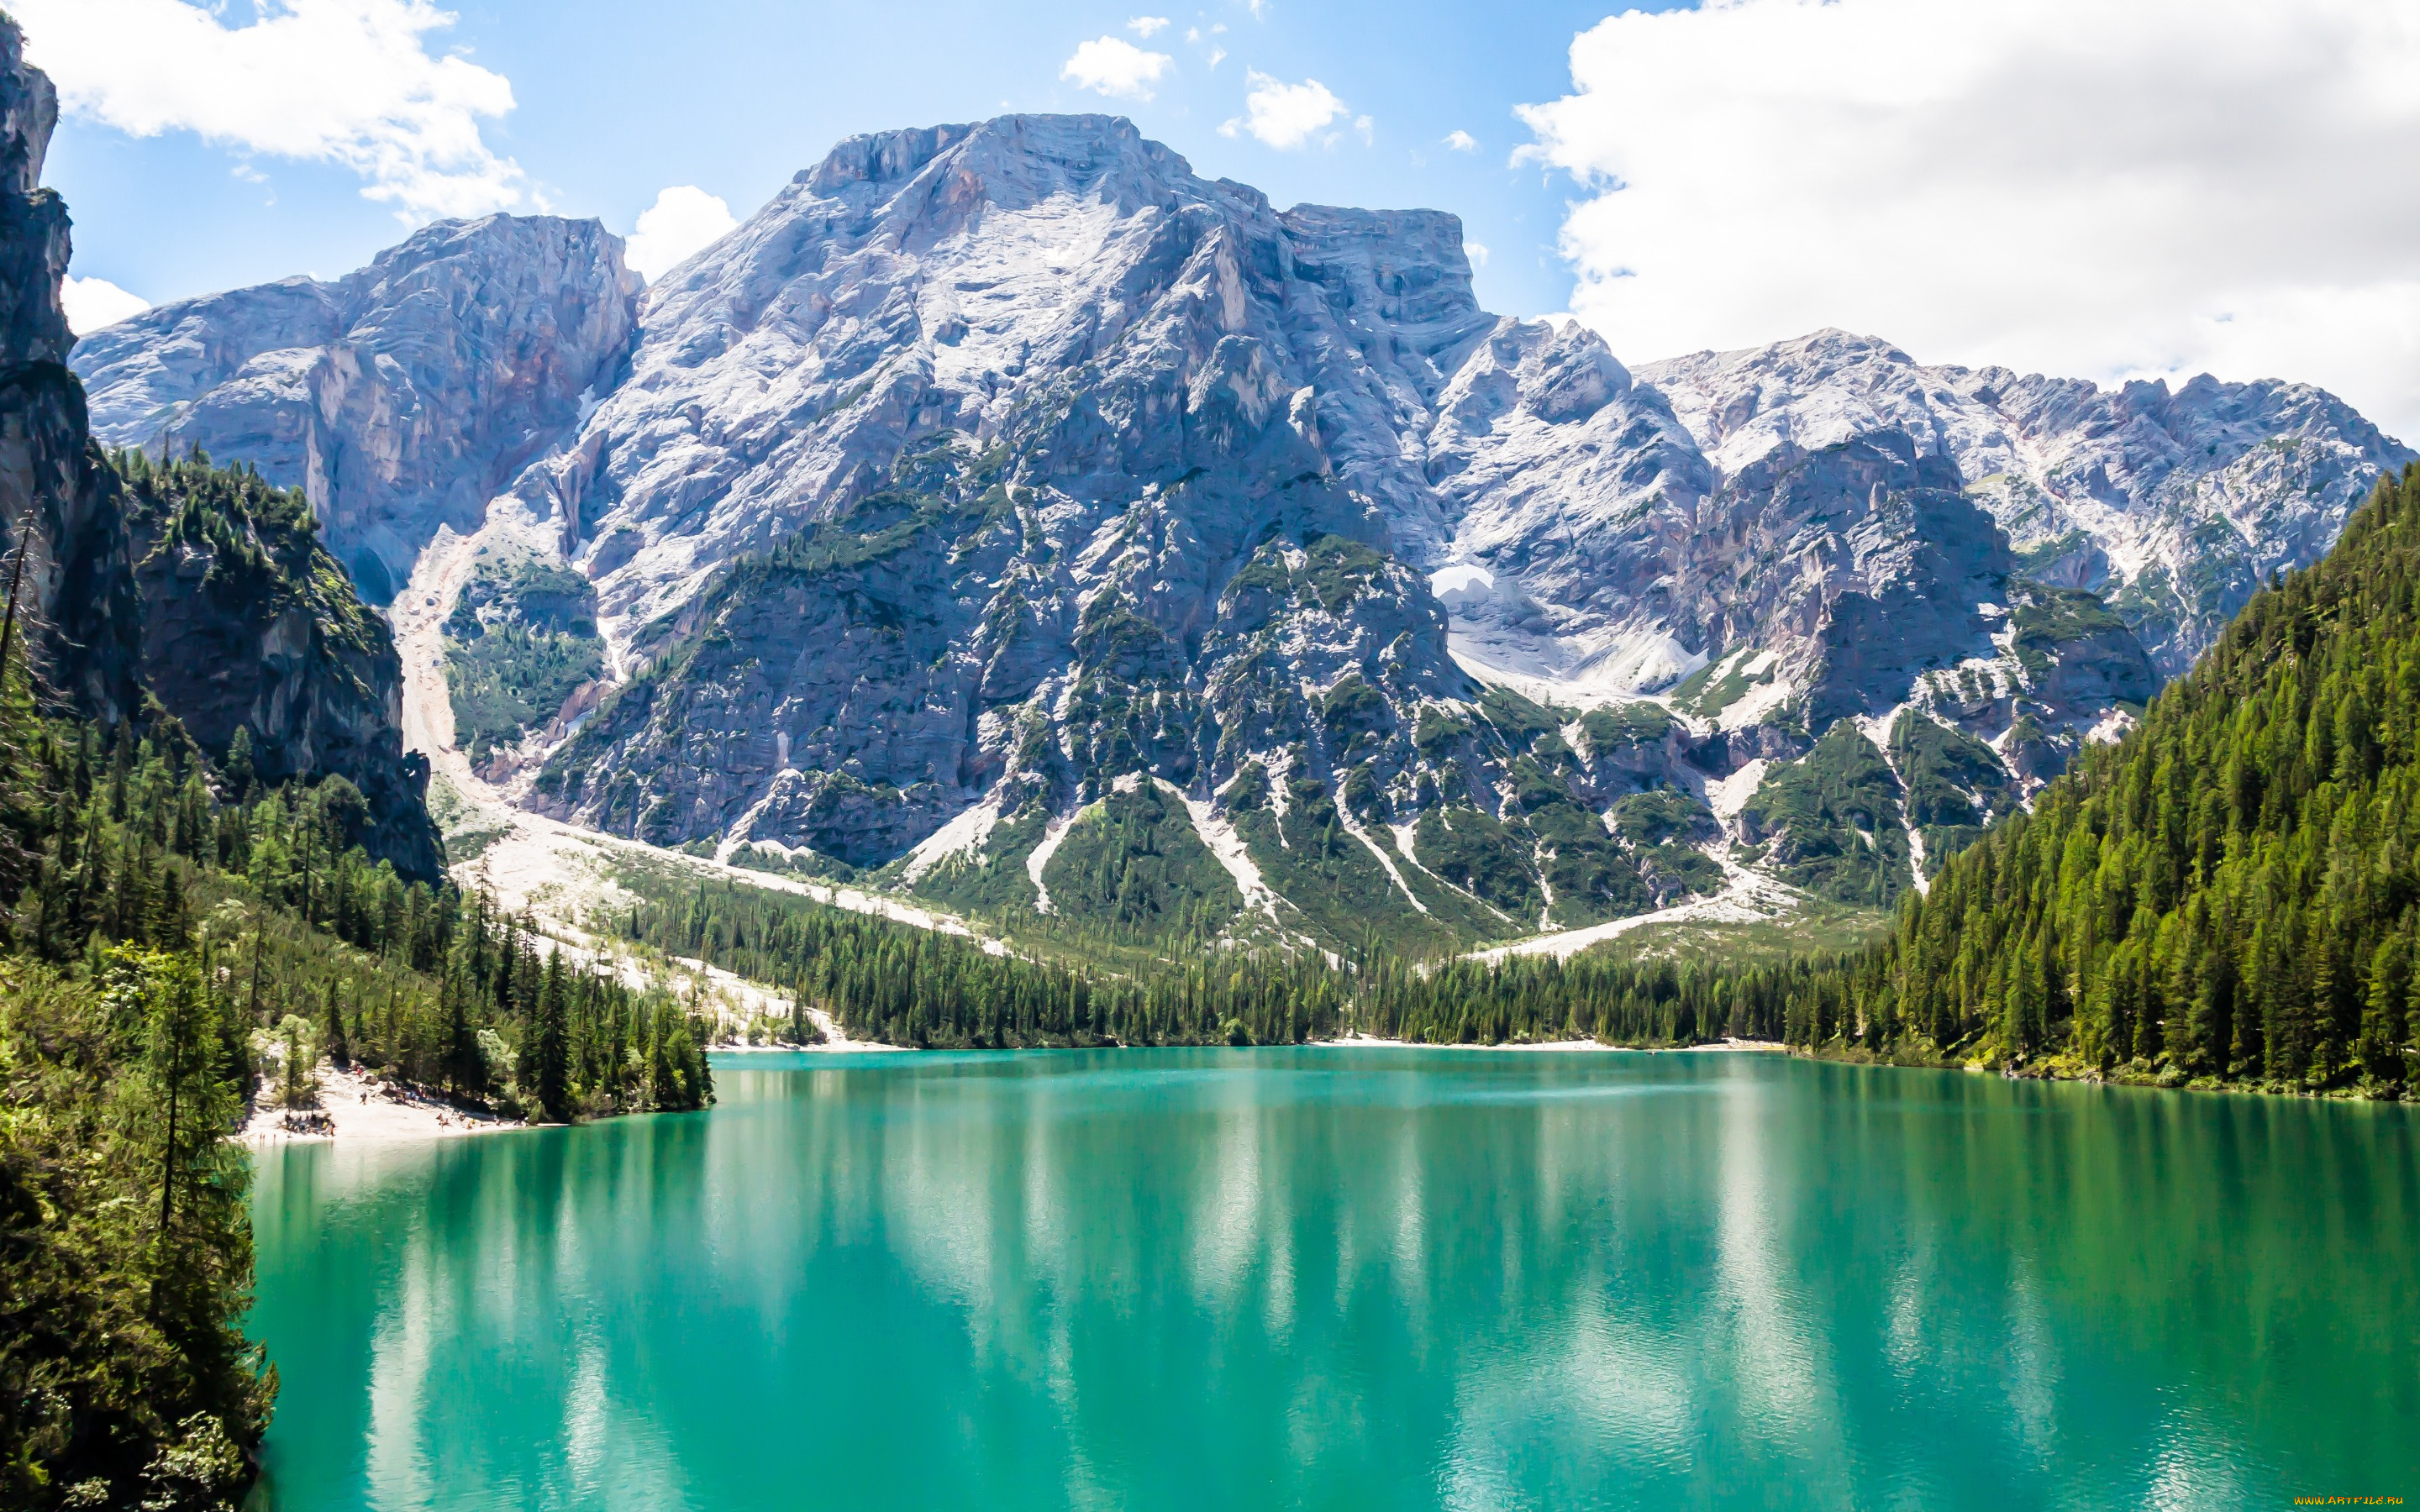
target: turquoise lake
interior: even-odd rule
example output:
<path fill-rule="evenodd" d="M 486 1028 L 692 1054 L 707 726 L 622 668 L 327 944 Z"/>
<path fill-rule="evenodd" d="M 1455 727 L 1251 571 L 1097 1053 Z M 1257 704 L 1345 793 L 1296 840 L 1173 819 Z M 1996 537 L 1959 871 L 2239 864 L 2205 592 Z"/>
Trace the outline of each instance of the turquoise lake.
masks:
<path fill-rule="evenodd" d="M 2296 1495 L 2420 1495 L 2420 1118 L 2411 1109 L 2019 1083 L 1978 1075 L 1830 1066 L 1761 1055 L 1301 1050 L 718 1057 L 712 1111 L 409 1145 L 275 1148 L 258 1160 L 256 1336 L 283 1377 L 259 1505 L 277 1508 L 2216 1507 L 2289 1505 Z"/>

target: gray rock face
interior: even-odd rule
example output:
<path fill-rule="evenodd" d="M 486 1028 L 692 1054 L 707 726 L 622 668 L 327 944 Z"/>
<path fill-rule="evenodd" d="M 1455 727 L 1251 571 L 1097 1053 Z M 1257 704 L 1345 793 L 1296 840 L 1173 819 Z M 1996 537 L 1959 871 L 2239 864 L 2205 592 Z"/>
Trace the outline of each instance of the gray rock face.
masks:
<path fill-rule="evenodd" d="M 325 285 L 302 277 L 158 307 L 85 337 L 70 361 L 89 391 L 94 433 L 105 442 L 182 454 L 196 443 L 215 456 L 249 461 L 279 486 L 303 486 L 365 596 L 384 603 L 408 578 L 419 551 L 442 525 L 465 533 L 479 528 L 489 501 L 532 461 L 564 440 L 617 377 L 630 343 L 639 282 L 623 265 L 620 242 L 595 222 L 501 215 L 427 227 L 352 275 Z"/>
<path fill-rule="evenodd" d="M 1037 905 L 1050 842 L 1079 807 L 1147 777 L 1183 791 L 1247 900 L 1274 891 L 1268 920 L 1342 935 L 1357 909 L 1455 938 L 1604 918 L 1711 885 L 1693 846 L 1752 795 L 1710 786 L 1759 760 L 1779 786 L 1755 824 L 1776 854 L 1901 856 L 1857 871 L 1860 899 L 1913 881 L 1926 831 L 1944 843 L 1996 804 L 1970 774 L 1936 795 L 1896 764 L 1999 762 L 2024 790 L 2187 663 L 2267 572 L 2322 553 L 2378 474 L 2412 455 L 2324 393 L 2281 382 L 2124 387 L 1919 365 L 1885 343 L 1830 331 L 1767 347 L 1627 367 L 1590 332 L 1479 310 L 1452 216 L 1271 205 L 1108 117 L 1014 116 L 850 140 L 644 296 L 620 380 L 508 485 L 519 507 L 555 523 L 567 563 L 594 581 L 613 693 L 577 695 L 534 800 L 551 810 L 658 841 L 806 850 L 964 898 Z M 334 348 L 264 333 L 192 393 L 154 373 L 202 369 L 226 319 L 200 301 L 86 351 L 113 424 L 136 429 L 163 402 L 193 435 L 220 389 L 288 393 L 276 352 Z M 262 332 L 317 331 L 310 288 L 249 292 Z M 1853 852 L 1869 815 L 1901 811 L 1907 845 Z M 321 507 L 349 519 L 357 486 L 332 472 Z M 1817 810 L 1837 821 L 1821 839 L 1772 828 Z"/>
<path fill-rule="evenodd" d="M 2273 569 L 2305 564 L 2325 552 L 2383 471 L 2399 469 L 2415 455 L 2323 390 L 2272 380 L 2228 384 L 2202 376 L 2171 393 L 2164 382 L 2132 382 L 2115 390 L 1995 368 L 1925 367 L 1882 341 L 1829 331 L 1767 347 L 1676 359 L 1641 369 L 1641 379 L 1662 390 L 1705 455 L 1728 477 L 1789 450 L 1810 451 L 1887 428 L 1907 435 L 1919 454 L 1954 462 L 1961 486 L 2007 532 L 2026 573 L 2046 582 L 2101 590 L 2138 633 L 2164 678 L 2180 673 Z"/>
<path fill-rule="evenodd" d="M 68 706 L 106 729 L 146 731 L 160 711 L 176 717 L 210 754 L 223 758 L 238 726 L 249 728 L 268 780 L 344 776 L 365 796 L 365 845 L 409 876 L 435 881 L 442 862 L 422 795 L 427 766 L 400 749 L 400 666 L 383 624 L 359 602 L 322 548 L 304 505 L 280 495 L 270 514 L 220 515 L 211 530 L 180 507 L 197 485 L 220 511 L 238 490 L 268 510 L 258 480 L 151 475 L 131 487 L 92 443 L 84 388 L 64 363 L 71 342 L 59 299 L 70 250 L 66 208 L 39 181 L 56 107 L 49 80 L 23 63 L 18 28 L 0 15 L 0 530 L 7 535 L 0 562 L 24 550 L 20 626 L 36 669 Z"/>

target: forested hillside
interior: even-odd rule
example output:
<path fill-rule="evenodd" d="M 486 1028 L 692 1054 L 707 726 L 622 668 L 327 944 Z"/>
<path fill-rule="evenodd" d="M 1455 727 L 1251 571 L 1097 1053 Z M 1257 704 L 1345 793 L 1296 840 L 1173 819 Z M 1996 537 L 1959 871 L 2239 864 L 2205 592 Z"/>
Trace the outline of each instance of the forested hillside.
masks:
<path fill-rule="evenodd" d="M 0 1506 L 225 1506 L 244 1486 L 276 1384 L 236 1325 L 249 1301 L 248 1160 L 224 1138 L 251 1103 L 262 1070 L 283 1063 L 271 1097 L 307 1114 L 322 1059 L 479 1103 L 549 1119 L 700 1104 L 712 1094 L 697 1031 L 675 1002 L 547 955 L 524 926 L 446 887 L 408 880 L 362 845 L 376 825 L 361 792 L 342 776 L 272 785 L 240 726 L 223 763 L 211 763 L 178 719 L 153 707 L 142 732 L 41 712 L 13 609 L 0 622 Z M 242 500 L 257 480 L 180 465 L 181 498 Z M 220 563 L 232 561 L 226 512 L 187 508 L 169 520 L 165 539 L 216 532 Z"/>
<path fill-rule="evenodd" d="M 679 888 L 628 876 L 649 901 L 612 923 L 631 936 L 674 953 L 701 958 L 788 991 L 799 1007 L 787 1030 L 795 1040 L 813 1040 L 805 1006 L 824 1007 L 850 1037 L 919 1048 L 1295 1043 L 1358 1033 L 1443 1044 L 1590 1039 L 1638 1046 L 1687 1045 L 1728 1036 L 1777 1037 L 1787 1000 L 1819 980 L 1816 964 L 1736 968 L 1542 956 L 1415 964 L 1388 953 L 1373 938 L 1351 960 L 1333 964 L 1315 950 L 1196 950 L 1180 959 L 1146 960 L 1113 974 L 990 951 L 974 940 L 845 911 L 798 897 L 733 884 Z"/>
<path fill-rule="evenodd" d="M 1992 1059 L 2057 1071 L 2134 1078 L 2400 1095 L 2420 1067 L 2413 1031 L 2420 950 L 2420 467 L 2381 484 L 2327 559 L 2260 592 L 2189 674 L 2163 692 L 2124 742 L 2089 752 L 2025 814 L 1998 825 L 1944 869 L 1927 895 L 1906 900 L 1896 933 L 1831 990 L 1808 993 L 1792 1006 L 1788 1037 L 1804 1045 L 1858 1044 L 1876 1053 Z"/>

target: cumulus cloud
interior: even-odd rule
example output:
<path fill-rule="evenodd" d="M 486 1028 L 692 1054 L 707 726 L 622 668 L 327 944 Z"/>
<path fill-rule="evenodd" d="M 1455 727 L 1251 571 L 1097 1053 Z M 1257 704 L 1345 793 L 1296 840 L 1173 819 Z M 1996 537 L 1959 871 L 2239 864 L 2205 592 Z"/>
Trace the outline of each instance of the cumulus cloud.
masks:
<path fill-rule="evenodd" d="M 1485 244 L 1475 241 L 1466 240 L 1465 245 L 1466 255 L 1473 269 L 1483 269 L 1487 264 L 1491 255 L 1491 250 Z"/>
<path fill-rule="evenodd" d="M 1475 152 L 1479 146 L 1477 140 L 1467 131 L 1458 129 L 1450 132 L 1441 142 L 1451 150 L 1462 152 Z"/>
<path fill-rule="evenodd" d="M 1171 55 L 1144 50 L 1113 36 L 1107 35 L 1079 44 L 1061 70 L 1060 78 L 1108 97 L 1144 100 L 1152 100 L 1156 85 L 1174 64 Z"/>
<path fill-rule="evenodd" d="M 1573 308 L 1629 358 L 1758 343 L 1832 324 L 1887 336 L 1926 361 L 1983 362 L 2104 379 L 2149 374 L 2286 377 L 2327 385 L 2407 439 L 2420 440 L 2420 29 L 2409 8 L 2364 0 L 1734 0 L 1697 9 L 1611 17 L 1574 40 L 1572 95 L 1520 112 L 1537 139 L 1521 156 L 1568 171 L 1592 193 L 1567 219 L 1561 242 L 1579 277 Z"/>
<path fill-rule="evenodd" d="M 458 55 L 430 55 L 427 34 L 450 26 L 455 17 L 422 0 L 266 0 L 250 24 L 228 26 L 215 8 L 176 0 L 10 0 L 28 35 L 28 55 L 54 77 L 67 111 L 140 137 L 179 130 L 258 156 L 335 163 L 364 177 L 365 197 L 392 205 L 404 224 L 481 214 L 521 203 L 527 180 L 519 166 L 482 140 L 482 122 L 509 113 L 515 103 L 508 80 Z"/>
<path fill-rule="evenodd" d="M 683 260 L 731 232 L 737 224 L 725 201 L 694 186 L 671 186 L 660 190 L 653 205 L 638 216 L 634 232 L 626 244 L 626 262 L 651 282 Z"/>
<path fill-rule="evenodd" d="M 1146 39 L 1171 25 L 1169 17 L 1139 16 L 1129 19 L 1127 28 Z"/>
<path fill-rule="evenodd" d="M 149 308 L 149 301 L 103 279 L 67 276 L 62 290 L 65 312 L 70 331 L 80 336 L 137 315 Z"/>
<path fill-rule="evenodd" d="M 1299 147 L 1346 113 L 1348 107 L 1331 91 L 1313 78 L 1291 85 L 1253 69 L 1247 69 L 1246 115 L 1227 120 L 1218 129 L 1222 135 L 1233 137 L 1244 131 L 1268 146 L 1284 151 Z"/>

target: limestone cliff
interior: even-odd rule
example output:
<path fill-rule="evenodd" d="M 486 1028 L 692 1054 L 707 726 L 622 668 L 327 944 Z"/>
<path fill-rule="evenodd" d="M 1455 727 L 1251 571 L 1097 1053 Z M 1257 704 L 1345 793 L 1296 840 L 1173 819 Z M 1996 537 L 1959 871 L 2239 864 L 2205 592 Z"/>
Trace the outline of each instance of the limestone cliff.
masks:
<path fill-rule="evenodd" d="M 108 445 L 144 445 L 158 455 L 181 455 L 193 445 L 250 463 L 273 484 L 302 488 L 319 514 L 330 545 L 372 603 L 390 600 L 438 528 L 476 531 L 489 501 L 529 464 L 564 440 L 616 380 L 629 344 L 638 282 L 622 262 L 620 242 L 594 221 L 501 215 L 426 227 L 353 274 L 324 284 L 302 277 L 158 307 L 86 336 L 72 359 L 91 394 L 94 432 Z"/>

